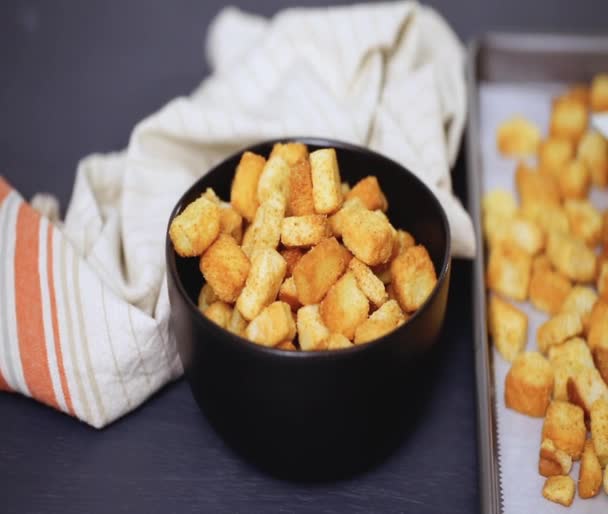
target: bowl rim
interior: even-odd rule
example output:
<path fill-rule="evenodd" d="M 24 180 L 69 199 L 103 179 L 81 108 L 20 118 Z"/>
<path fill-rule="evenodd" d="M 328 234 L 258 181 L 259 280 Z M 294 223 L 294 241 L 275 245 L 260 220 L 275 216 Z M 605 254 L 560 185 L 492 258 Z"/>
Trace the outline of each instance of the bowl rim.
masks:
<path fill-rule="evenodd" d="M 192 183 L 180 197 L 173 208 L 169 217 L 165 237 L 165 248 L 167 271 L 171 275 L 180 295 L 185 302 L 192 315 L 210 331 L 212 337 L 216 336 L 229 340 L 246 351 L 265 353 L 272 357 L 283 357 L 292 359 L 325 360 L 349 356 L 387 344 L 390 338 L 407 328 L 433 300 L 438 294 L 443 284 L 448 278 L 451 262 L 451 232 L 447 215 L 439 200 L 427 184 L 400 163 L 384 155 L 363 146 L 329 138 L 309 136 L 295 136 L 293 137 L 283 137 L 259 141 L 232 153 L 210 168 L 207 172 Z M 361 154 L 368 154 L 375 158 L 398 167 L 428 193 L 438 211 L 444 229 L 446 248 L 437 281 L 433 290 L 422 305 L 401 326 L 379 338 L 362 344 L 354 344 L 352 347 L 332 350 L 296 351 L 264 346 L 248 340 L 221 327 L 205 317 L 190 298 L 177 272 L 177 259 L 169 235 L 169 228 L 172 221 L 183 206 L 185 199 L 205 177 L 235 157 L 247 151 L 252 151 L 259 147 L 288 142 L 299 142 L 309 145 L 344 150 Z M 175 308 L 171 304 L 170 309 Z"/>

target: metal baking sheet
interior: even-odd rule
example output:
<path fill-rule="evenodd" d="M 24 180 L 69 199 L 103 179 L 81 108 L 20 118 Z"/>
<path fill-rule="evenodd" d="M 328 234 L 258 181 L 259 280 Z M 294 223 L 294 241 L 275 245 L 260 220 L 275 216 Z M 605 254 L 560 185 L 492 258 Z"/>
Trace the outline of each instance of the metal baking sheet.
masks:
<path fill-rule="evenodd" d="M 468 86 L 470 113 L 467 146 L 467 162 L 470 210 L 474 220 L 478 246 L 483 249 L 480 202 L 484 192 L 499 187 L 514 190 L 514 161 L 500 156 L 496 149 L 495 139 L 498 123 L 515 114 L 521 114 L 536 122 L 546 134 L 552 98 L 573 83 L 590 81 L 594 74 L 608 69 L 608 37 L 598 36 L 521 34 L 490 34 L 470 44 L 468 60 Z M 481 512 L 510 514 L 514 512 L 562 512 L 563 508 L 542 498 L 541 492 L 544 478 L 537 474 L 538 452 L 542 419 L 530 418 L 504 408 L 504 379 L 509 366 L 489 344 L 486 322 L 486 294 L 484 281 L 485 255 L 481 251 L 474 265 L 473 303 L 478 410 L 478 430 Z M 608 497 L 601 492 L 599 497 L 587 500 L 576 497 L 571 509 L 574 513 L 608 512 Z M 525 309 L 529 316 L 528 349 L 534 349 L 536 329 L 546 316 L 526 305 Z M 594 190 L 591 198 L 594 205 L 608 207 L 608 194 Z M 578 469 L 576 465 L 570 476 L 578 478 Z"/>

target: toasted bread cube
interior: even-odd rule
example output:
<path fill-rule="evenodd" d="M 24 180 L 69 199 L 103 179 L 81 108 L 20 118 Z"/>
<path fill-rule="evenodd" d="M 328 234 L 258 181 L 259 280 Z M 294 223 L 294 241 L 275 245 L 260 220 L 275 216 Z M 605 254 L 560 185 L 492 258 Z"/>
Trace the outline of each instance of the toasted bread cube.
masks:
<path fill-rule="evenodd" d="M 573 160 L 565 166 L 558 177 L 558 183 L 562 198 L 567 199 L 583 199 L 587 197 L 591 183 L 591 177 L 586 164 L 581 160 Z"/>
<path fill-rule="evenodd" d="M 284 341 L 280 343 L 274 348 L 278 349 L 290 351 L 297 351 L 297 349 L 295 345 L 294 345 L 292 341 Z"/>
<path fill-rule="evenodd" d="M 590 415 L 591 407 L 596 400 L 600 399 L 604 399 L 608 400 L 608 388 L 596 368 L 584 368 L 576 373 L 568 379 L 567 387 L 568 393 L 568 398 L 571 403 L 578 405 L 584 410 L 586 417 Z"/>
<path fill-rule="evenodd" d="M 593 326 L 601 320 L 608 318 L 608 301 L 601 298 L 599 298 L 594 305 L 589 316 L 589 333 L 592 326 Z"/>
<path fill-rule="evenodd" d="M 285 248 L 280 251 L 281 256 L 286 260 L 287 266 L 286 277 L 292 276 L 293 270 L 300 259 L 304 255 L 304 251 L 302 249 L 293 247 L 295 248 Z"/>
<path fill-rule="evenodd" d="M 556 205 L 560 205 L 560 195 L 559 186 L 556 179 L 552 175 L 540 173 L 535 169 L 529 167 L 522 163 L 520 163 L 516 171 L 516 185 L 521 201 L 523 207 L 530 203 Z"/>
<path fill-rule="evenodd" d="M 330 332 L 323 322 L 320 312 L 319 305 L 307 305 L 297 310 L 297 331 L 299 340 L 300 348 L 305 351 L 320 349 L 325 349 L 327 345 L 327 340 L 330 336 Z"/>
<path fill-rule="evenodd" d="M 554 267 L 561 273 L 571 280 L 576 282 L 585 283 L 591 283 L 595 279 L 597 258 L 594 252 L 583 241 L 563 232 L 551 232 L 548 237 L 546 253 Z"/>
<path fill-rule="evenodd" d="M 523 205 L 520 212 L 521 216 L 534 222 L 547 234 L 554 231 L 569 233 L 570 227 L 567 215 L 561 205 L 552 205 L 531 201 Z"/>
<path fill-rule="evenodd" d="M 503 300 L 496 295 L 492 295 L 489 300 L 488 309 L 488 327 L 494 345 L 505 360 L 512 362 L 516 357 L 525 347 L 527 339 L 528 319 L 526 314 L 514 306 Z"/>
<path fill-rule="evenodd" d="M 535 124 L 521 116 L 514 116 L 499 124 L 497 135 L 497 145 L 500 152 L 504 155 L 512 157 L 525 157 L 534 155 L 537 152 L 541 137 L 540 130 Z"/>
<path fill-rule="evenodd" d="M 297 142 L 288 142 L 286 143 L 275 143 L 269 157 L 270 158 L 277 155 L 281 156 L 287 163 L 291 167 L 302 161 L 308 159 L 308 149 L 305 144 Z"/>
<path fill-rule="evenodd" d="M 203 313 L 206 317 L 215 323 L 223 328 L 227 328 L 232 315 L 232 309 L 230 305 L 222 301 L 216 301 L 209 306 Z"/>
<path fill-rule="evenodd" d="M 407 319 L 407 315 L 403 313 L 397 301 L 390 300 L 385 303 L 377 310 L 369 316 L 367 320 L 356 328 L 354 340 L 355 344 L 361 344 L 381 337 L 391 332 L 404 323 Z"/>
<path fill-rule="evenodd" d="M 348 268 L 354 275 L 357 281 L 357 284 L 361 290 L 376 307 L 379 307 L 387 301 L 388 297 L 384 285 L 380 279 L 374 274 L 370 268 L 355 257 L 350 262 Z"/>
<path fill-rule="evenodd" d="M 550 133 L 552 137 L 567 139 L 577 143 L 584 133 L 587 128 L 588 120 L 588 109 L 584 103 L 572 98 L 562 98 L 556 100 L 553 105 L 550 123 Z"/>
<path fill-rule="evenodd" d="M 590 103 L 592 111 L 597 112 L 603 112 L 608 111 L 608 74 L 605 73 L 599 74 L 594 77 L 591 84 Z"/>
<path fill-rule="evenodd" d="M 230 203 L 237 212 L 251 223 L 258 207 L 257 192 L 258 181 L 266 163 L 266 158 L 248 151 L 243 153 L 236 170 L 231 189 Z"/>
<path fill-rule="evenodd" d="M 532 261 L 532 268 L 531 270 L 532 274 L 536 273 L 540 271 L 553 271 L 553 268 L 549 259 L 546 254 L 541 254 L 534 257 Z"/>
<path fill-rule="evenodd" d="M 599 271 L 597 284 L 597 288 L 600 295 L 603 299 L 608 301 L 608 260 L 601 260 L 599 267 Z"/>
<path fill-rule="evenodd" d="M 539 474 L 546 477 L 551 476 L 564 475 L 568 475 L 572 466 L 572 458 L 565 452 L 556 447 L 551 439 L 544 439 L 541 445 L 539 459 Z"/>
<path fill-rule="evenodd" d="M 341 181 L 336 152 L 334 148 L 327 148 L 314 151 L 310 155 L 310 160 L 313 189 L 313 199 L 315 212 L 319 214 L 330 214 L 336 212 L 340 207 L 342 203 Z"/>
<path fill-rule="evenodd" d="M 602 468 L 606 467 L 608 464 L 608 401 L 604 398 L 600 398 L 593 403 L 590 410 L 591 430 L 591 436 L 594 444 L 594 448 Z"/>
<path fill-rule="evenodd" d="M 552 271 L 542 270 L 532 274 L 529 289 L 530 302 L 538 309 L 552 315 L 560 312 L 562 305 L 572 288 L 570 281 L 559 273 Z"/>
<path fill-rule="evenodd" d="M 286 262 L 276 250 L 266 248 L 264 249 L 256 250 L 252 256 L 250 270 L 244 287 L 236 302 L 236 306 L 246 320 L 251 320 L 261 312 L 263 308 L 271 303 L 275 300 L 286 271 Z"/>
<path fill-rule="evenodd" d="M 537 342 L 539 350 L 545 355 L 548 351 L 550 346 L 561 343 L 567 340 L 582 334 L 583 327 L 580 316 L 576 313 L 569 312 L 558 314 L 542 324 L 538 329 L 537 334 Z"/>
<path fill-rule="evenodd" d="M 577 237 L 585 241 L 588 246 L 595 246 L 600 243 L 603 224 L 602 215 L 588 200 L 567 200 L 564 204 L 564 208 L 569 220 L 572 233 Z"/>
<path fill-rule="evenodd" d="M 509 236 L 509 231 L 510 223 L 513 218 L 511 217 L 508 218 L 496 213 L 490 212 L 483 215 L 483 235 L 489 249 L 501 245 L 506 242 Z"/>
<path fill-rule="evenodd" d="M 579 470 L 578 489 L 580 498 L 586 499 L 596 496 L 599 492 L 601 488 L 603 475 L 602 474 L 602 469 L 595 451 L 593 441 L 587 440 L 585 443 Z"/>
<path fill-rule="evenodd" d="M 358 197 L 356 197 L 349 200 L 346 200 L 338 212 L 329 217 L 329 223 L 331 231 L 335 237 L 342 237 L 343 228 L 345 221 L 348 217 L 351 210 L 366 209 L 362 202 Z"/>
<path fill-rule="evenodd" d="M 490 235 L 490 246 L 493 247 L 499 244 L 505 244 L 509 246 L 515 246 L 532 255 L 539 253 L 544 247 L 545 239 L 543 232 L 535 222 L 526 219 L 522 217 L 517 216 L 506 220 L 501 220 L 501 227 L 496 230 L 493 235 Z"/>
<path fill-rule="evenodd" d="M 287 208 L 287 212 L 289 216 L 301 216 L 314 214 L 313 188 L 312 184 L 311 167 L 308 158 L 299 161 L 291 166 L 289 185 L 289 190 Z"/>
<path fill-rule="evenodd" d="M 573 142 L 568 139 L 549 138 L 540 143 L 539 154 L 539 168 L 542 173 L 546 173 L 558 177 L 567 164 L 574 158 L 575 148 Z"/>
<path fill-rule="evenodd" d="M 350 191 L 346 196 L 346 200 L 356 197 L 360 199 L 367 209 L 372 210 L 379 210 L 386 212 L 388 208 L 388 202 L 378 183 L 377 177 L 373 176 L 368 176 L 358 182 Z"/>
<path fill-rule="evenodd" d="M 414 237 L 408 232 L 398 228 L 396 237 L 396 241 L 394 245 L 392 257 L 395 258 L 399 255 L 405 250 L 416 245 Z"/>
<path fill-rule="evenodd" d="M 204 197 L 214 203 L 218 205 L 221 205 L 221 200 L 219 197 L 212 188 L 208 187 L 205 191 L 201 196 Z"/>
<path fill-rule="evenodd" d="M 544 498 L 552 502 L 568 507 L 572 504 L 575 492 L 575 484 L 573 480 L 570 476 L 558 475 L 560 476 L 551 476 L 546 479 L 542 492 Z"/>
<path fill-rule="evenodd" d="M 530 416 L 540 417 L 544 415 L 551 398 L 554 380 L 552 368 L 548 361 L 538 352 L 524 352 L 516 357 L 506 377 L 505 384 L 505 403 L 507 407 Z"/>
<path fill-rule="evenodd" d="M 245 254 L 232 237 L 226 234 L 221 234 L 203 255 L 200 260 L 200 269 L 207 283 L 212 287 L 219 299 L 229 303 L 234 303 L 244 287 L 250 268 L 249 260 Z"/>
<path fill-rule="evenodd" d="M 171 222 L 169 230 L 169 235 L 177 254 L 183 257 L 192 257 L 201 255 L 211 244 L 216 238 L 220 231 L 220 210 L 217 204 L 211 201 L 205 197 L 201 196 L 191 203 L 178 215 Z"/>
<path fill-rule="evenodd" d="M 329 227 L 326 215 L 309 214 L 311 215 L 286 217 L 282 220 L 281 231 L 281 240 L 282 244 L 288 247 L 314 246 L 329 235 Z"/>
<path fill-rule="evenodd" d="M 256 212 L 254 220 L 243 238 L 243 251 L 250 256 L 254 250 L 266 248 L 276 249 L 279 243 L 281 234 L 281 226 L 285 211 L 285 198 L 278 190 L 270 193 L 269 197 L 261 204 Z M 249 230 L 253 232 L 249 240 Z"/>
<path fill-rule="evenodd" d="M 482 209 L 484 214 L 492 213 L 498 215 L 508 218 L 514 217 L 517 213 L 517 203 L 515 198 L 511 192 L 503 189 L 496 189 L 484 194 L 482 201 Z"/>
<path fill-rule="evenodd" d="M 583 450 L 587 432 L 584 420 L 584 411 L 578 406 L 567 402 L 554 400 L 549 405 L 547 409 L 542 431 L 542 439 L 552 439 L 556 447 L 566 452 L 575 460 L 579 459 Z"/>
<path fill-rule="evenodd" d="M 280 192 L 286 200 L 288 198 L 290 185 L 290 168 L 286 161 L 279 155 L 270 156 L 264 166 L 257 185 L 257 199 L 260 205 L 270 198 L 273 193 Z"/>
<path fill-rule="evenodd" d="M 231 332 L 235 334 L 240 336 L 245 337 L 245 331 L 248 324 L 247 319 L 243 318 L 238 308 L 234 308 L 230 319 L 226 328 Z"/>
<path fill-rule="evenodd" d="M 584 369 L 593 369 L 594 365 L 593 359 L 584 339 L 578 338 L 573 338 L 561 344 L 551 346 L 548 353 L 550 362 L 554 371 L 554 387 L 553 396 L 555 400 L 568 401 L 568 392 L 567 385 L 569 379 Z"/>
<path fill-rule="evenodd" d="M 203 313 L 211 304 L 215 302 L 219 299 L 215 293 L 210 285 L 206 283 L 201 289 L 198 298 L 198 306 L 199 310 Z"/>
<path fill-rule="evenodd" d="M 243 234 L 242 217 L 228 202 L 220 202 L 220 232 L 232 236 L 239 245 L 241 243 Z"/>
<path fill-rule="evenodd" d="M 342 236 L 344 245 L 360 260 L 369 266 L 373 266 L 387 262 L 392 254 L 395 229 L 391 225 L 380 212 L 363 209 L 356 209 L 349 211 L 343 222 Z"/>
<path fill-rule="evenodd" d="M 561 307 L 561 312 L 577 312 L 581 317 L 585 334 L 588 331 L 591 312 L 598 298 L 597 293 L 592 288 L 583 286 L 574 286 L 564 300 Z"/>
<path fill-rule="evenodd" d="M 418 309 L 426 300 L 434 289 L 437 282 L 437 277 L 433 264 L 425 247 L 421 245 L 408 248 L 391 263 L 391 279 L 397 298 L 402 309 L 406 312 L 412 312 Z"/>
<path fill-rule="evenodd" d="M 367 298 L 357 285 L 357 282 L 352 272 L 348 271 L 331 287 L 320 305 L 320 312 L 324 323 L 332 333 L 340 333 L 351 340 L 354 338 L 355 332 L 358 326 L 366 320 L 369 312 L 369 302 Z"/>
<path fill-rule="evenodd" d="M 284 341 L 294 339 L 296 332 L 296 326 L 289 305 L 283 302 L 278 301 L 272 303 L 264 308 L 248 325 L 245 332 L 247 339 L 264 346 L 275 346 Z"/>
<path fill-rule="evenodd" d="M 300 302 L 304 305 L 319 303 L 333 284 L 342 276 L 351 257 L 348 251 L 333 238 L 326 238 L 300 258 L 293 271 L 293 275 Z"/>
<path fill-rule="evenodd" d="M 338 333 L 334 333 L 329 336 L 327 340 L 327 350 L 336 350 L 341 349 L 353 347 L 353 343 L 347 338 L 343 335 Z"/>
<path fill-rule="evenodd" d="M 599 187 L 605 188 L 608 184 L 608 142 L 598 131 L 588 131 L 583 137 L 580 142 L 577 150 L 578 158 L 585 162 L 589 170 L 592 183 Z"/>
<path fill-rule="evenodd" d="M 301 305 L 298 299 L 295 283 L 293 276 L 285 279 L 279 290 L 279 300 L 289 305 L 293 311 L 297 311 Z"/>
<path fill-rule="evenodd" d="M 531 256 L 518 248 L 501 245 L 491 251 L 488 264 L 487 275 L 487 283 L 490 290 L 515 300 L 522 301 L 527 298 L 531 272 Z"/>

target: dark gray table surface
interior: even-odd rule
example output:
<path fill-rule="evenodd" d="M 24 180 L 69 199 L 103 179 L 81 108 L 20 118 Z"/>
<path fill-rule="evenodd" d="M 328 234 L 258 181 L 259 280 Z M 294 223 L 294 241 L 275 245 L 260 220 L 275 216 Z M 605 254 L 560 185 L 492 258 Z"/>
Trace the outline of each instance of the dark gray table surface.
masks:
<path fill-rule="evenodd" d="M 137 411 L 100 432 L 17 395 L 0 394 L 0 513 L 60 512 L 64 513 L 107 512 L 377 512 L 466 513 L 478 511 L 473 354 L 470 309 L 471 264 L 455 261 L 445 331 L 427 369 L 434 382 L 425 407 L 395 453 L 370 471 L 337 482 L 310 484 L 283 481 L 264 474 L 237 457 L 207 425 L 183 381 L 168 386 Z M 86 154 L 124 148 L 133 124 L 175 96 L 188 93 L 209 72 L 202 51 L 207 24 L 222 5 L 219 1 L 101 1 L 3 1 L 0 5 L 0 172 L 27 197 L 38 191 L 51 191 L 65 204 L 69 199 L 77 161 Z M 515 29 L 608 32 L 608 2 L 599 1 L 513 0 L 507 2 L 436 0 L 432 2 L 465 39 L 491 29 Z M 318 4 L 322 2 L 263 1 L 237 2 L 244 8 L 270 16 L 286 4 Z M 455 171 L 456 190 L 461 197 L 465 193 L 462 158 Z"/>

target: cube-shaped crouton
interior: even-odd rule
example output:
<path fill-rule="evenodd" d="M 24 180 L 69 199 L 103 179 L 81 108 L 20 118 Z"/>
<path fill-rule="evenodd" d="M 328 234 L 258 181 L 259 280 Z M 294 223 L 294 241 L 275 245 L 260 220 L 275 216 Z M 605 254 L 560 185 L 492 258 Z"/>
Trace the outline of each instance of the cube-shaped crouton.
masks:
<path fill-rule="evenodd" d="M 203 313 L 206 317 L 215 323 L 223 328 L 227 328 L 232 315 L 232 307 L 228 304 L 222 301 L 216 301 L 209 306 Z"/>
<path fill-rule="evenodd" d="M 593 403 L 590 410 L 591 430 L 591 436 L 594 444 L 594 448 L 601 466 L 605 468 L 608 464 L 608 402 L 605 398 L 600 398 Z"/>
<path fill-rule="evenodd" d="M 386 212 L 388 208 L 388 203 L 386 198 L 380 187 L 377 178 L 374 176 L 368 176 L 356 183 L 346 196 L 346 200 L 356 197 L 360 199 L 367 209 L 372 210 L 379 210 Z"/>
<path fill-rule="evenodd" d="M 482 209 L 484 214 L 493 213 L 507 218 L 514 217 L 517 213 L 518 208 L 516 199 L 511 192 L 503 189 L 496 189 L 484 194 L 482 201 Z"/>
<path fill-rule="evenodd" d="M 348 268 L 354 275 L 357 281 L 357 284 L 361 290 L 376 307 L 379 307 L 388 300 L 388 296 L 383 283 L 373 272 L 370 268 L 355 257 L 350 262 Z"/>
<path fill-rule="evenodd" d="M 285 197 L 278 191 L 273 191 L 265 201 L 261 203 L 255 215 L 253 223 L 248 228 L 243 238 L 243 251 L 250 257 L 254 250 L 266 248 L 276 249 L 280 241 L 282 220 L 283 220 L 285 211 Z"/>
<path fill-rule="evenodd" d="M 335 350 L 349 348 L 353 346 L 353 343 L 347 338 L 343 335 L 338 333 L 334 333 L 329 336 L 327 340 L 327 350 Z"/>
<path fill-rule="evenodd" d="M 280 301 L 272 303 L 264 308 L 248 325 L 245 332 L 247 339 L 264 346 L 275 346 L 284 341 L 294 339 L 296 332 L 296 326 L 289 305 Z"/>
<path fill-rule="evenodd" d="M 532 255 L 539 253 L 544 247 L 545 241 L 544 233 L 536 223 L 520 216 L 517 216 L 512 218 L 495 220 L 496 227 L 487 235 L 490 247 L 494 247 L 500 244 L 508 246 L 515 246 Z M 488 219 L 491 219 L 492 215 L 488 215 Z"/>
<path fill-rule="evenodd" d="M 243 234 L 242 217 L 229 203 L 223 202 L 220 205 L 220 232 L 227 234 L 233 237 L 237 243 L 241 243 Z"/>
<path fill-rule="evenodd" d="M 572 478 L 569 476 L 559 475 L 561 476 L 551 476 L 546 479 L 542 492 L 544 498 L 555 503 L 568 507 L 572 504 L 575 492 L 575 484 Z"/>
<path fill-rule="evenodd" d="M 298 298 L 294 278 L 290 277 L 285 279 L 279 290 L 279 300 L 283 302 L 288 304 L 294 312 L 298 310 L 301 305 Z"/>
<path fill-rule="evenodd" d="M 393 249 L 392 258 L 395 258 L 399 255 L 405 250 L 416 245 L 413 235 L 406 231 L 398 228 L 396 235 Z"/>
<path fill-rule="evenodd" d="M 526 314 L 519 309 L 493 294 L 488 301 L 488 328 L 494 345 L 505 360 L 512 362 L 516 357 L 525 347 L 527 340 L 528 319 Z"/>
<path fill-rule="evenodd" d="M 597 289 L 602 299 L 608 301 L 608 259 L 602 259 L 599 265 L 599 270 L 597 284 Z"/>
<path fill-rule="evenodd" d="M 326 215 L 310 214 L 308 215 L 287 217 L 283 219 L 281 227 L 281 240 L 282 244 L 288 247 L 303 247 L 316 245 L 323 239 L 329 235 L 329 227 Z"/>
<path fill-rule="evenodd" d="M 524 352 L 516 357 L 506 377 L 505 384 L 505 403 L 507 407 L 529 416 L 542 417 L 545 413 L 550 401 L 554 382 L 553 371 L 549 362 L 539 352 Z"/>
<path fill-rule="evenodd" d="M 319 305 L 307 305 L 297 310 L 297 330 L 300 348 L 305 351 L 320 349 L 325 349 L 327 345 L 326 342 L 330 335 L 330 331 L 323 322 L 320 312 Z"/>
<path fill-rule="evenodd" d="M 373 266 L 387 262 L 392 254 L 395 230 L 381 212 L 364 209 L 352 209 L 343 220 L 342 233 L 343 243 L 356 257 L 369 266 Z"/>
<path fill-rule="evenodd" d="M 313 189 L 312 183 L 311 168 L 308 158 L 299 161 L 291 166 L 287 210 L 288 216 L 300 216 L 314 214 Z"/>
<path fill-rule="evenodd" d="M 337 237 L 341 237 L 342 235 L 344 223 L 350 214 L 351 210 L 365 209 L 365 207 L 359 198 L 356 197 L 345 201 L 340 209 L 336 213 L 329 217 L 329 223 L 332 234 Z"/>
<path fill-rule="evenodd" d="M 538 170 L 531 168 L 520 162 L 516 172 L 516 184 L 522 205 L 524 206 L 530 203 L 556 205 L 560 205 L 560 195 L 559 186 L 556 179 L 552 175 L 540 173 Z"/>
<path fill-rule="evenodd" d="M 603 224 L 602 216 L 599 210 L 594 207 L 588 200 L 571 200 L 565 200 L 564 207 L 565 211 L 568 216 L 572 234 L 581 239 L 589 246 L 595 246 L 600 243 L 601 239 Z"/>
<path fill-rule="evenodd" d="M 593 359 L 584 339 L 578 338 L 573 338 L 561 344 L 551 346 L 549 349 L 549 359 L 554 371 L 554 388 L 553 395 L 554 399 L 568 401 L 568 392 L 567 385 L 569 379 L 584 369 L 593 369 L 594 365 Z"/>
<path fill-rule="evenodd" d="M 572 458 L 565 452 L 556 447 L 551 439 L 544 439 L 541 445 L 539 459 L 539 474 L 546 477 L 551 476 L 564 475 L 568 475 L 572 466 Z"/>
<path fill-rule="evenodd" d="M 521 216 L 534 222 L 547 234 L 554 231 L 558 231 L 567 233 L 570 228 L 568 218 L 562 206 L 531 201 L 523 205 L 520 211 Z"/>
<path fill-rule="evenodd" d="M 531 269 L 532 274 L 541 271 L 553 271 L 553 268 L 549 259 L 546 254 L 542 253 L 544 254 L 537 255 L 533 258 L 532 263 L 532 271 Z"/>
<path fill-rule="evenodd" d="M 582 138 L 578 146 L 577 152 L 578 158 L 585 162 L 589 170 L 591 176 L 591 180 L 594 185 L 604 188 L 608 185 L 608 142 L 598 131 L 589 131 Z"/>
<path fill-rule="evenodd" d="M 333 284 L 342 276 L 351 258 L 349 252 L 333 238 L 328 238 L 323 240 L 300 258 L 292 272 L 300 302 L 304 305 L 319 303 Z"/>
<path fill-rule="evenodd" d="M 296 351 L 297 349 L 295 345 L 294 345 L 292 341 L 284 341 L 275 346 L 276 350 L 277 349 L 289 351 Z"/>
<path fill-rule="evenodd" d="M 504 155 L 511 157 L 525 157 L 534 155 L 537 152 L 541 137 L 540 130 L 535 124 L 521 116 L 514 116 L 499 124 L 497 135 L 497 145 L 500 152 Z"/>
<path fill-rule="evenodd" d="M 575 460 L 579 459 L 583 450 L 587 432 L 584 420 L 584 411 L 578 406 L 567 402 L 554 400 L 550 404 L 547 409 L 542 431 L 542 439 L 548 438 L 552 440 L 556 447 L 566 452 Z"/>
<path fill-rule="evenodd" d="M 528 292 L 531 273 L 531 256 L 518 248 L 499 245 L 490 252 L 487 270 L 487 284 L 490 290 L 518 301 L 524 301 L 528 296 Z"/>
<path fill-rule="evenodd" d="M 258 181 L 257 190 L 257 201 L 261 204 L 267 200 L 273 193 L 280 192 L 286 200 L 289 194 L 290 180 L 290 168 L 286 161 L 279 155 L 274 155 L 267 160 Z"/>
<path fill-rule="evenodd" d="M 203 255 L 200 260 L 200 269 L 207 283 L 212 287 L 219 299 L 229 303 L 234 303 L 240 294 L 245 284 L 250 268 L 249 260 L 241 248 L 232 237 L 226 234 L 221 234 Z"/>
<path fill-rule="evenodd" d="M 300 259 L 304 255 L 304 251 L 302 249 L 293 247 L 295 248 L 285 248 L 280 251 L 281 256 L 286 260 L 287 266 L 286 277 L 292 276 L 293 270 Z"/>
<path fill-rule="evenodd" d="M 568 398 L 571 403 L 578 405 L 583 409 L 587 417 L 590 415 L 591 407 L 596 400 L 600 399 L 604 399 L 608 400 L 608 388 L 596 368 L 586 368 L 579 371 L 569 378 L 567 386 L 568 394 Z"/>
<path fill-rule="evenodd" d="M 398 302 L 394 300 L 389 300 L 377 310 L 369 316 L 367 320 L 358 326 L 355 332 L 354 340 L 355 344 L 360 344 L 368 342 L 381 337 L 391 332 L 406 322 L 407 317 L 400 308 Z"/>
<path fill-rule="evenodd" d="M 391 281 L 398 300 L 401 307 L 405 312 L 412 312 L 418 309 L 426 300 L 432 292 L 437 282 L 437 278 L 433 263 L 425 247 L 421 245 L 408 248 L 391 263 Z"/>
<path fill-rule="evenodd" d="M 220 209 L 218 205 L 205 197 L 201 196 L 191 203 L 178 215 L 171 222 L 169 230 L 169 235 L 177 254 L 183 257 L 192 257 L 201 255 L 211 244 L 216 238 L 220 231 Z"/>
<path fill-rule="evenodd" d="M 596 264 L 597 258 L 594 252 L 581 240 L 569 234 L 561 232 L 551 232 L 548 237 L 546 253 L 555 269 L 573 281 L 583 283 L 592 283 L 596 275 Z"/>
<path fill-rule="evenodd" d="M 593 497 L 597 495 L 601 488 L 603 476 L 599 461 L 594 448 L 594 444 L 592 440 L 586 440 L 581 460 L 579 471 L 578 487 L 579 497 L 585 499 Z"/>
<path fill-rule="evenodd" d="M 574 160 L 565 165 L 558 178 L 558 182 L 562 198 L 567 199 L 583 199 L 587 197 L 591 183 L 591 177 L 587 165 L 581 160 Z"/>
<path fill-rule="evenodd" d="M 510 221 L 514 218 L 510 217 L 506 217 L 500 214 L 489 212 L 484 214 L 482 219 L 484 240 L 485 240 L 489 249 L 502 244 L 507 240 L 509 233 L 509 227 Z"/>
<path fill-rule="evenodd" d="M 264 249 L 256 250 L 252 256 L 250 270 L 249 274 L 246 280 L 245 286 L 237 300 L 236 306 L 246 320 L 251 320 L 257 316 L 263 308 L 274 301 L 281 285 L 286 271 L 286 265 L 285 261 L 275 249 Z"/>
<path fill-rule="evenodd" d="M 274 143 L 269 159 L 276 155 L 280 155 L 287 163 L 291 167 L 297 163 L 308 159 L 308 149 L 305 144 L 297 142 L 289 142 L 285 143 Z"/>
<path fill-rule="evenodd" d="M 592 80 L 590 96 L 590 105 L 593 112 L 603 112 L 608 111 L 608 74 L 598 74 Z"/>
<path fill-rule="evenodd" d="M 313 189 L 313 200 L 316 213 L 321 214 L 330 214 L 336 212 L 340 207 L 342 203 L 341 181 L 336 152 L 334 148 L 327 148 L 314 151 L 310 155 L 310 160 Z"/>
<path fill-rule="evenodd" d="M 227 327 L 226 328 L 231 332 L 242 337 L 245 337 L 245 331 L 248 324 L 247 320 L 242 316 L 238 308 L 232 309 L 232 314 Z"/>
<path fill-rule="evenodd" d="M 597 293 L 592 288 L 584 286 L 574 286 L 564 300 L 561 307 L 561 312 L 577 312 L 581 317 L 585 333 L 588 333 L 588 326 L 591 312 L 598 298 Z"/>
<path fill-rule="evenodd" d="M 538 328 L 537 335 L 537 342 L 539 350 L 544 354 L 548 352 L 550 346 L 561 343 L 567 340 L 582 334 L 583 329 L 580 314 L 569 312 L 558 314 L 545 322 Z"/>
<path fill-rule="evenodd" d="M 369 312 L 369 302 L 367 298 L 357 285 L 357 282 L 352 272 L 346 272 L 330 289 L 320 305 L 320 312 L 324 323 L 332 333 L 340 333 L 349 339 L 353 339 L 358 326 L 366 320 Z"/>
<path fill-rule="evenodd" d="M 206 283 L 201 289 L 198 298 L 198 307 L 201 312 L 204 312 L 210 305 L 218 300 L 217 296 L 210 285 Z"/>
<path fill-rule="evenodd" d="M 588 108 L 584 103 L 572 98 L 561 98 L 554 101 L 550 123 L 550 133 L 552 137 L 567 139 L 577 143 L 586 131 L 588 122 Z"/>
<path fill-rule="evenodd" d="M 530 301 L 536 308 L 552 315 L 560 312 L 562 305 L 572 288 L 570 281 L 558 272 L 543 270 L 532 273 L 529 290 Z"/>
<path fill-rule="evenodd" d="M 201 196 L 204 197 L 212 202 L 218 204 L 216 205 L 221 205 L 222 201 L 212 188 L 208 187 L 205 191 Z"/>
<path fill-rule="evenodd" d="M 539 149 L 539 168 L 542 173 L 547 173 L 557 177 L 574 156 L 575 148 L 574 144 L 568 139 L 551 138 L 551 137 L 541 143 Z"/>
<path fill-rule="evenodd" d="M 259 179 L 266 163 L 266 159 L 259 155 L 246 151 L 242 155 L 236 170 L 231 189 L 230 203 L 237 212 L 244 218 L 251 222 L 254 217 L 259 204 L 257 198 L 257 188 Z"/>

